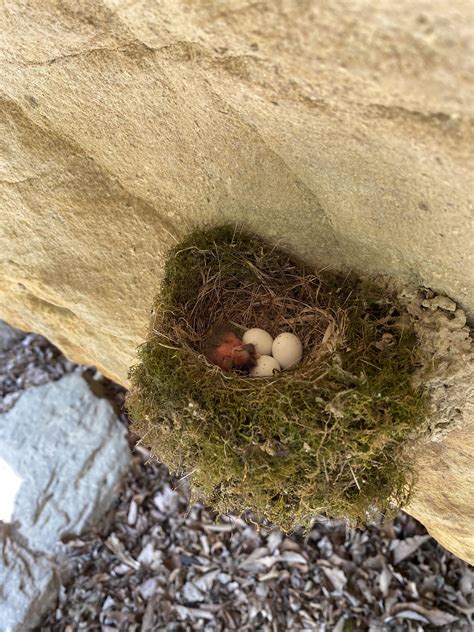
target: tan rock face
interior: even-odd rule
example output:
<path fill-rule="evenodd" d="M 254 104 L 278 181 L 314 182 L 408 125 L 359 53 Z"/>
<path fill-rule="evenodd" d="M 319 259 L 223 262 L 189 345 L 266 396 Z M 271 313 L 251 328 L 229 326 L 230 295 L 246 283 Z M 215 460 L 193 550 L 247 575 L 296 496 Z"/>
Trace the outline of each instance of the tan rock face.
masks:
<path fill-rule="evenodd" d="M 66 0 L 62 3 L 17 1 L 3 3 L 0 27 L 6 41 L 1 69 L 2 161 L 0 316 L 18 326 L 44 333 L 76 361 L 96 363 L 105 373 L 124 384 L 136 348 L 146 329 L 148 310 L 159 283 L 164 251 L 197 221 L 242 220 L 266 237 L 283 241 L 312 263 L 392 274 L 446 294 L 474 314 L 473 215 L 468 203 L 472 190 L 472 131 L 470 83 L 473 57 L 467 50 L 472 37 L 472 7 L 468 0 L 378 2 L 362 0 L 334 3 L 329 0 L 273 3 L 184 1 Z M 453 509 L 440 528 L 447 534 L 463 518 Z M 460 474 L 452 471 L 448 478 L 453 487 Z"/>
<path fill-rule="evenodd" d="M 474 449 L 474 407 L 471 402 L 470 414 L 471 422 L 461 429 L 452 431 L 442 442 L 431 442 L 421 446 L 416 459 L 418 475 L 417 491 L 408 509 L 411 514 L 421 521 L 433 537 L 449 550 L 472 564 L 474 560 L 474 505 L 473 501 L 474 477 L 473 459 Z"/>
<path fill-rule="evenodd" d="M 446 297 L 436 296 L 423 300 L 423 293 L 406 289 L 403 293 L 407 308 L 414 320 L 414 325 L 424 353 L 424 368 L 420 370 L 420 377 L 430 393 L 431 405 L 426 438 L 415 447 L 414 455 L 417 477 L 416 490 L 407 510 L 421 521 L 439 542 L 463 559 L 474 563 L 474 344 L 464 311 Z"/>

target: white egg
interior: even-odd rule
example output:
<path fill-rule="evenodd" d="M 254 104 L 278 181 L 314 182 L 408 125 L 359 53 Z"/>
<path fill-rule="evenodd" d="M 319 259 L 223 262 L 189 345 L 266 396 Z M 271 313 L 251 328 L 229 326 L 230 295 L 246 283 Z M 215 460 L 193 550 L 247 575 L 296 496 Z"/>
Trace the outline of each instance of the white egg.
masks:
<path fill-rule="evenodd" d="M 276 359 L 268 355 L 261 355 L 257 360 L 256 366 L 251 369 L 250 374 L 256 377 L 272 377 L 275 371 L 280 371 L 281 369 L 280 365 Z"/>
<path fill-rule="evenodd" d="M 262 329 L 258 328 L 251 328 L 245 332 L 243 336 L 243 340 L 244 344 L 253 344 L 257 352 L 262 355 L 271 355 L 273 339 L 271 335 Z"/>
<path fill-rule="evenodd" d="M 289 332 L 285 332 L 277 336 L 273 342 L 272 349 L 272 355 L 279 363 L 282 369 L 287 369 L 293 367 L 301 360 L 303 353 L 302 343 L 297 336 Z"/>

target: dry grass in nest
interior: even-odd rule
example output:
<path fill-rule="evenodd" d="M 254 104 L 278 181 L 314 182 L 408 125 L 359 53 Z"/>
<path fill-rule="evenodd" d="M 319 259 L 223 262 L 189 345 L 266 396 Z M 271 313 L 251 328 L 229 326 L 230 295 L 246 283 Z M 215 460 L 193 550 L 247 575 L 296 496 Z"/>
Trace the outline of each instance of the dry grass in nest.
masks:
<path fill-rule="evenodd" d="M 179 344 L 188 344 L 197 351 L 201 351 L 201 343 L 211 329 L 222 324 L 229 324 L 242 333 L 248 329 L 257 326 L 267 331 L 274 337 L 280 333 L 289 331 L 297 335 L 302 342 L 305 350 L 305 359 L 316 354 L 321 356 L 336 350 L 344 343 L 347 316 L 344 307 L 335 303 L 331 305 L 324 302 L 328 298 L 322 288 L 323 283 L 320 278 L 307 272 L 287 255 L 286 260 L 278 259 L 278 265 L 270 265 L 276 262 L 270 257 L 264 270 L 258 267 L 249 259 L 249 253 L 234 249 L 230 260 L 218 264 L 215 269 L 209 267 L 196 271 L 201 277 L 201 284 L 196 296 L 184 303 L 176 316 L 176 310 L 170 325 L 174 340 Z M 229 274 L 229 268 L 251 269 L 253 278 L 242 284 L 234 274 Z M 208 254 L 219 261 L 219 248 L 217 244 Z M 159 321 L 155 333 L 160 336 Z M 178 251 L 178 256 L 184 251 Z"/>
<path fill-rule="evenodd" d="M 422 427 L 426 405 L 423 393 L 413 387 L 411 378 L 417 362 L 417 341 L 411 328 L 401 324 L 401 309 L 394 297 L 385 295 L 372 283 L 329 272 L 313 272 L 285 251 L 231 226 L 195 231 L 169 255 L 161 290 L 154 306 L 149 338 L 139 350 L 139 363 L 131 370 L 132 388 L 127 399 L 135 430 L 156 455 L 174 470 L 193 473 L 193 484 L 220 511 L 251 509 L 286 528 L 309 523 L 314 515 L 324 513 L 362 523 L 375 508 L 383 512 L 406 502 L 414 479 L 406 455 L 406 447 Z M 305 352 L 301 365 L 268 379 L 227 374 L 206 362 L 200 346 L 210 328 L 225 322 L 241 330 L 259 326 L 273 335 L 289 330 L 301 338 Z"/>

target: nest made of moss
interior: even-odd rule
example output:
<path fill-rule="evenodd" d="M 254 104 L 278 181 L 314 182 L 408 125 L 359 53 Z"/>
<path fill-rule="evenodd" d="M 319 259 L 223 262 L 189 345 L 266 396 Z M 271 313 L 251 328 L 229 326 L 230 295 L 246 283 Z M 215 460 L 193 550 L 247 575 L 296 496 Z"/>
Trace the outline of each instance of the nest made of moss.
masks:
<path fill-rule="evenodd" d="M 251 510 L 286 529 L 310 523 L 317 514 L 347 518 L 361 525 L 373 511 L 391 511 L 407 502 L 414 480 L 408 450 L 425 423 L 426 397 L 412 382 L 417 366 L 417 341 L 406 315 L 394 296 L 379 288 L 375 283 L 328 271 L 315 272 L 284 250 L 235 227 L 223 226 L 195 231 L 168 255 L 162 287 L 153 307 L 149 336 L 138 352 L 138 362 L 131 370 L 131 388 L 127 402 L 133 422 L 132 429 L 156 456 L 176 472 L 192 473 L 193 487 L 220 512 Z M 305 352 L 300 365 L 268 379 L 225 373 L 208 362 L 201 349 L 208 330 L 225 321 L 237 330 L 260 326 L 274 336 L 288 330 L 301 338 Z"/>

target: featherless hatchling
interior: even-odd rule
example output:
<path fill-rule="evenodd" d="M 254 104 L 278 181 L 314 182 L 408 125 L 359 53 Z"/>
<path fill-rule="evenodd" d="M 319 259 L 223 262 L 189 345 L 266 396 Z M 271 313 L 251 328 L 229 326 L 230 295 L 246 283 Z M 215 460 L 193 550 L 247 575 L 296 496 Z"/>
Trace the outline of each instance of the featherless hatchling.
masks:
<path fill-rule="evenodd" d="M 247 373 L 255 366 L 257 358 L 257 353 L 253 344 L 244 344 L 232 328 L 226 325 L 222 325 L 211 330 L 204 340 L 202 350 L 207 359 L 212 363 L 218 366 L 224 371 L 229 372 L 234 370 L 243 373 Z"/>

